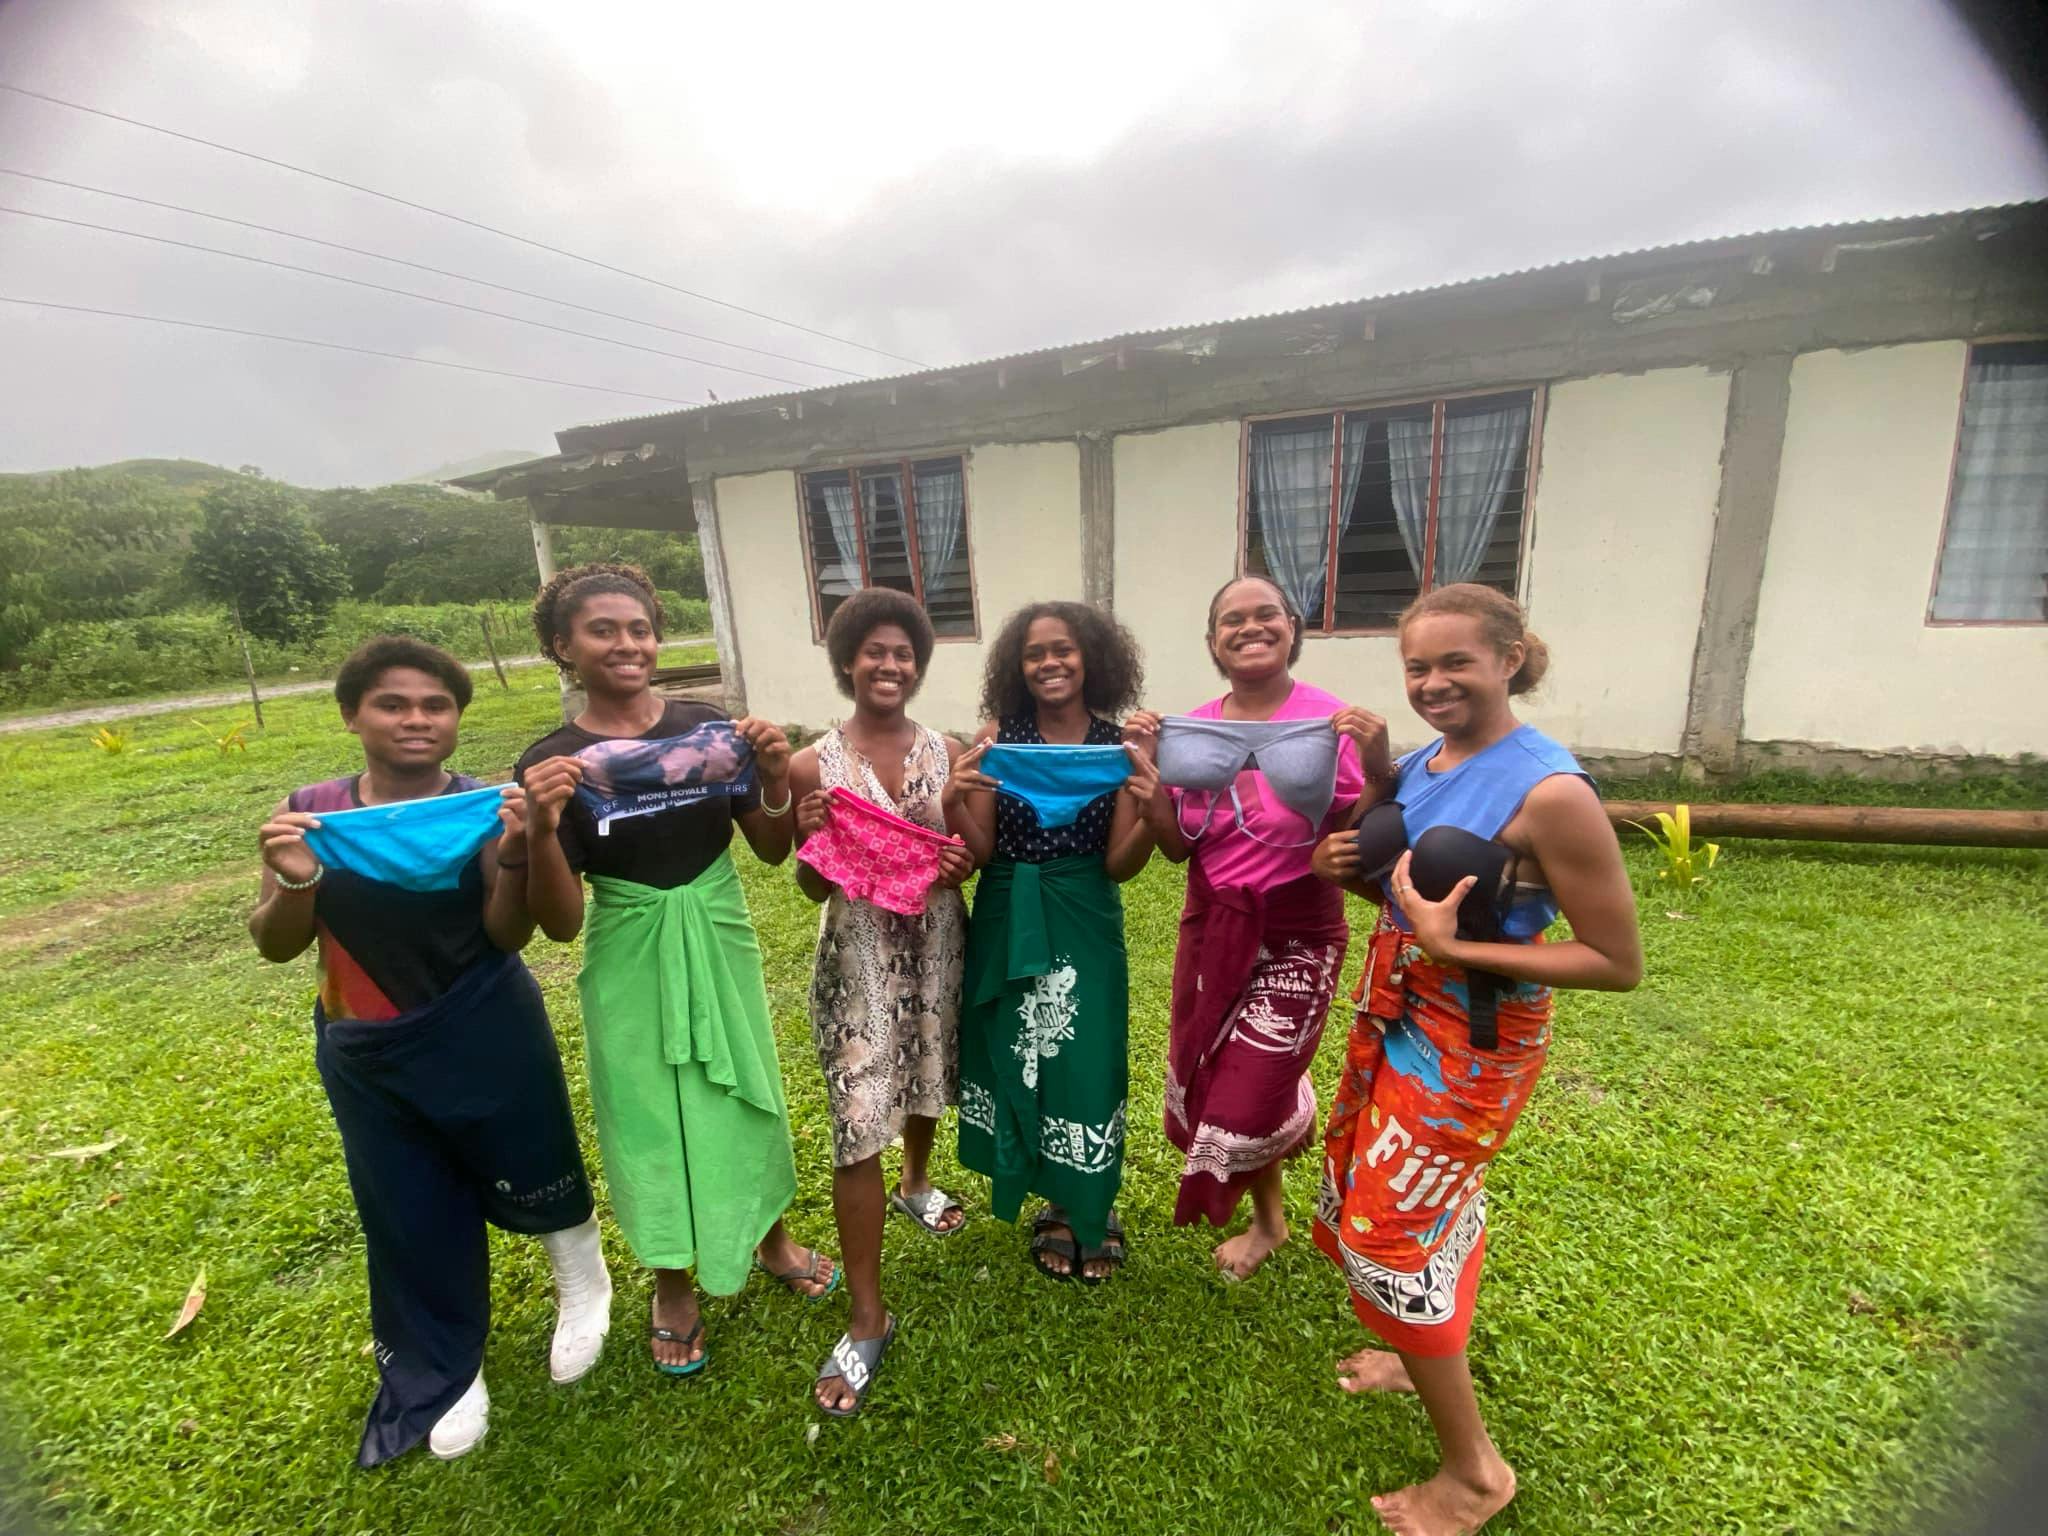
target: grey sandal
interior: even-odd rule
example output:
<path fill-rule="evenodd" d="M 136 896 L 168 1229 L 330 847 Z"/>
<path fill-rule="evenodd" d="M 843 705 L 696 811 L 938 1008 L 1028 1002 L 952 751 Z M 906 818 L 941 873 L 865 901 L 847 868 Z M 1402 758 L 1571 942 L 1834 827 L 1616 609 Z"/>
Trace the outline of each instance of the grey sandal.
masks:
<path fill-rule="evenodd" d="M 893 1208 L 907 1215 L 932 1236 L 943 1238 L 952 1236 L 964 1229 L 964 1208 L 960 1202 L 936 1187 L 914 1196 L 903 1193 L 899 1186 L 891 1195 L 890 1203 Z M 963 1220 L 952 1228 L 943 1228 L 937 1224 L 948 1210 L 962 1211 Z"/>
<path fill-rule="evenodd" d="M 844 1408 L 828 1406 L 813 1395 L 813 1402 L 821 1412 L 834 1417 L 851 1417 L 858 1413 L 896 1330 L 896 1321 L 892 1314 L 881 1337 L 857 1341 L 848 1334 L 842 1334 L 826 1361 L 820 1368 L 816 1380 L 822 1381 L 836 1377 L 844 1381 L 854 1394 L 852 1405 Z"/>
<path fill-rule="evenodd" d="M 754 1259 L 754 1267 L 779 1282 L 792 1293 L 808 1301 L 822 1300 L 837 1290 L 842 1273 L 837 1263 L 833 1260 L 833 1272 L 821 1291 L 813 1293 L 800 1289 L 803 1282 L 818 1283 L 825 1257 L 818 1249 L 809 1249 L 810 1258 L 807 1264 L 787 1271 L 776 1271 L 763 1262 L 757 1253 Z"/>

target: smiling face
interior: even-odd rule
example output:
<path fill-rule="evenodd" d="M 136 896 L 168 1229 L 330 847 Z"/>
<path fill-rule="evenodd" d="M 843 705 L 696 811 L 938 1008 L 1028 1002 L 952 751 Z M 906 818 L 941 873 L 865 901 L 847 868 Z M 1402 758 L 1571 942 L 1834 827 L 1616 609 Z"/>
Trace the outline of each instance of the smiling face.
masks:
<path fill-rule="evenodd" d="M 557 642 L 562 656 L 574 668 L 587 693 L 615 698 L 631 697 L 647 690 L 658 655 L 658 636 L 654 620 L 643 601 L 620 593 L 599 593 L 586 598 L 572 615 L 567 638 Z"/>
<path fill-rule="evenodd" d="M 918 667 L 911 637 L 900 625 L 885 623 L 876 625 L 862 639 L 851 666 L 851 686 L 856 706 L 874 714 L 900 713 L 918 686 Z"/>
<path fill-rule="evenodd" d="M 1287 671 L 1297 634 L 1296 622 L 1289 616 L 1280 593 L 1269 580 L 1248 576 L 1227 586 L 1215 602 L 1208 638 L 1209 648 L 1218 666 L 1232 682 L 1262 680 Z"/>
<path fill-rule="evenodd" d="M 1452 738 L 1486 727 L 1508 709 L 1509 685 L 1525 659 L 1525 648 L 1519 640 L 1501 651 L 1488 638 L 1484 623 L 1477 616 L 1455 613 L 1435 613 L 1412 618 L 1400 634 L 1407 696 L 1412 707 L 1432 729 Z"/>
<path fill-rule="evenodd" d="M 416 773 L 440 766 L 455 751 L 461 709 L 445 683 L 431 674 L 412 667 L 388 667 L 364 692 L 354 711 L 344 711 L 345 726 L 360 738 L 367 761 L 401 773 Z"/>
<path fill-rule="evenodd" d="M 1082 696 L 1086 678 L 1082 649 L 1068 624 L 1055 616 L 1043 616 L 1033 620 L 1026 633 L 1021 654 L 1021 669 L 1025 683 L 1036 703 L 1050 707 L 1060 707 Z"/>

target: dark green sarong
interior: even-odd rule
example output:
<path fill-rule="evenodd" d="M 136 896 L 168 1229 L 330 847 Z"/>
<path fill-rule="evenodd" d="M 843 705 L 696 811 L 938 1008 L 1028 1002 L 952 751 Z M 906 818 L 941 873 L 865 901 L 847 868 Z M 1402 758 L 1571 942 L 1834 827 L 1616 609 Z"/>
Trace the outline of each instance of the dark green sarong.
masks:
<path fill-rule="evenodd" d="M 999 860 L 981 871 L 970 923 L 960 1028 L 959 1156 L 963 1165 L 992 1179 L 992 1210 L 1001 1219 L 1016 1220 L 1025 1194 L 1033 1192 L 1063 1208 L 1079 1243 L 1099 1247 L 1121 1184 L 1128 1075 L 1128 978 L 1120 891 L 1107 875 L 1102 855 L 1094 852 L 1037 864 Z"/>

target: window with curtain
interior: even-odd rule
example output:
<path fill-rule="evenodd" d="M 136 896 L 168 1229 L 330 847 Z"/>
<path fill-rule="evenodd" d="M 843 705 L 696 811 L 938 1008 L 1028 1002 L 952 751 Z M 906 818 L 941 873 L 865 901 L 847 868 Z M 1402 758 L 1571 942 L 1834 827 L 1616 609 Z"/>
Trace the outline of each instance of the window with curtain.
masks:
<path fill-rule="evenodd" d="M 969 562 L 963 460 L 958 456 L 924 460 L 902 460 L 803 474 L 801 484 L 816 617 L 820 633 L 841 601 L 863 586 L 888 587 L 913 595 L 927 611 L 937 635 L 973 636 L 977 625 Z"/>
<path fill-rule="evenodd" d="M 1974 346 L 1967 372 L 1955 466 L 1929 617 L 1935 623 L 2048 622 L 2048 341 Z"/>
<path fill-rule="evenodd" d="M 1245 569 L 1272 577 L 1293 596 L 1312 633 L 1391 630 L 1404 607 L 1422 592 L 1455 582 L 1473 581 L 1517 592 L 1533 407 L 1531 391 L 1254 422 L 1248 435 Z"/>

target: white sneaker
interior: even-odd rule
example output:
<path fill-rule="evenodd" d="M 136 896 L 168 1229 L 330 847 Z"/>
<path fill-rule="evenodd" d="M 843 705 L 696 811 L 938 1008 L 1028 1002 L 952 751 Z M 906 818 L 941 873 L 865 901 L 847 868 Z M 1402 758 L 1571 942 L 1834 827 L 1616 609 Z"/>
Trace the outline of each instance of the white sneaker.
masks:
<path fill-rule="evenodd" d="M 484 1437 L 488 1428 L 489 1397 L 480 1372 L 465 1392 L 434 1425 L 428 1438 L 428 1446 L 434 1456 L 445 1461 L 461 1457 L 474 1448 Z"/>
<path fill-rule="evenodd" d="M 550 1375 L 557 1384 L 569 1384 L 585 1376 L 598 1362 L 611 1321 L 612 1283 L 603 1258 L 597 1222 L 594 1217 L 581 1227 L 543 1235 L 554 1278 L 558 1315 L 550 1350 Z"/>

